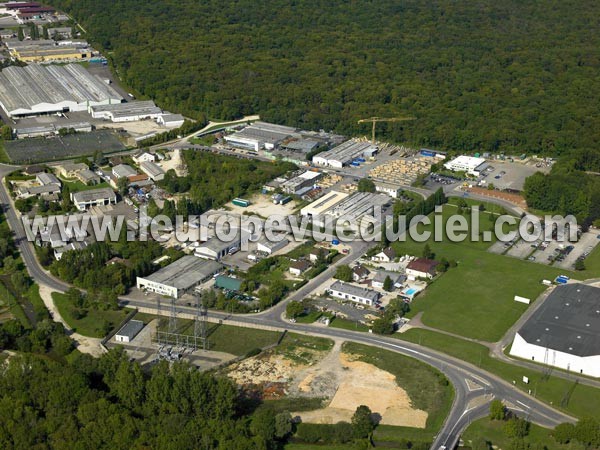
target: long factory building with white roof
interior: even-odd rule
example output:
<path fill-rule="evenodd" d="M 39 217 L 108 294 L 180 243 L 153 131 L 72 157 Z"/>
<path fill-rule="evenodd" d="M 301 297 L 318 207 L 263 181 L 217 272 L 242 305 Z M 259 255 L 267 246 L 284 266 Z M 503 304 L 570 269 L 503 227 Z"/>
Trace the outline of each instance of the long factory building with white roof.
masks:
<path fill-rule="evenodd" d="M 56 65 L 45 65 L 31 64 L 24 67 L 13 66 L 3 69 L 0 73 L 0 106 L 10 117 L 21 117 L 50 114 L 71 111 L 85 111 L 91 106 L 121 103 L 124 99 L 110 86 L 78 64 Z"/>

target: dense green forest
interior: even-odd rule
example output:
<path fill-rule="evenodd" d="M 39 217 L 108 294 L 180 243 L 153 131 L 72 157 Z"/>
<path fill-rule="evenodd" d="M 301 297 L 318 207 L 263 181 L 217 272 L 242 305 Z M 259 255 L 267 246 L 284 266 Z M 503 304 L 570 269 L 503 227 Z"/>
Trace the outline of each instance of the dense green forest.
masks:
<path fill-rule="evenodd" d="M 183 363 L 170 366 L 165 362 L 159 363 L 150 374 L 145 374 L 137 363 L 131 363 L 124 351 L 116 349 L 98 359 L 78 353 L 68 364 L 30 354 L 11 356 L 4 365 L 0 379 L 0 447 L 4 449 L 147 449 L 271 449 L 278 448 L 280 438 L 285 437 L 291 429 L 291 424 L 280 418 L 276 427 L 276 414 L 270 411 L 254 413 L 252 422 L 240 409 L 243 404 L 233 383 L 228 379 L 201 372 Z M 13 330 L 3 326 L 0 333 L 7 334 Z"/>
<path fill-rule="evenodd" d="M 269 2 L 208 0 L 51 0 L 53 4 L 73 14 L 89 32 L 88 38 L 105 52 L 126 84 L 147 97 L 152 97 L 164 107 L 193 116 L 229 119 L 256 112 L 266 120 L 315 129 L 332 129 L 347 134 L 368 133 L 368 127 L 355 123 L 360 117 L 414 115 L 417 121 L 380 126 L 381 137 L 439 148 L 470 151 L 479 150 L 559 154 L 572 149 L 596 148 L 600 132 L 599 32 L 600 3 L 592 1 L 552 0 L 535 2 L 478 0 L 469 2 L 402 0 L 359 1 L 325 0 L 274 0 Z"/>
<path fill-rule="evenodd" d="M 557 213 L 563 215 L 574 215 L 579 223 L 586 228 L 592 224 L 600 227 L 600 177 L 596 174 L 600 172 L 600 151 L 578 151 L 563 156 L 558 163 L 554 165 L 550 174 L 537 173 L 527 179 L 525 184 L 524 195 L 529 207 L 545 212 Z"/>

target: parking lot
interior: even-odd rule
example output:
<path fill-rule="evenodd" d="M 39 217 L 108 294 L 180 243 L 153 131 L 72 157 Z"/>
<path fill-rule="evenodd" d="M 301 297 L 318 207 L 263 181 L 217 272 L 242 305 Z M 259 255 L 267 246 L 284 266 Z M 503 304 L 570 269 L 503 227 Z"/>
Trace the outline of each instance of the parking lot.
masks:
<path fill-rule="evenodd" d="M 84 155 L 91 155 L 94 151 L 99 150 L 107 153 L 124 150 L 125 146 L 121 142 L 115 133 L 108 130 L 99 130 L 86 133 L 79 133 L 62 137 L 58 136 L 50 138 L 38 138 L 10 141 L 5 142 L 5 150 L 12 162 L 26 164 L 43 161 L 60 160 L 69 158 L 73 158 Z"/>
<path fill-rule="evenodd" d="M 514 244 L 507 252 L 506 255 L 520 259 L 524 259 L 528 257 L 534 250 L 531 243 L 525 241 L 521 239 Z"/>
<path fill-rule="evenodd" d="M 547 264 L 550 264 L 554 259 L 555 252 L 559 249 L 559 245 L 556 241 L 552 240 L 553 241 L 546 241 L 541 243 L 538 248 L 532 256 L 534 257 L 536 262 Z"/>
<path fill-rule="evenodd" d="M 520 191 L 524 188 L 525 179 L 530 176 L 539 171 L 546 172 L 550 171 L 548 167 L 538 167 L 534 164 L 530 164 L 513 162 L 507 162 L 499 160 L 494 160 L 489 162 L 490 166 L 485 172 L 482 178 L 484 182 L 483 185 L 493 184 L 497 189 L 504 190 L 509 190 Z"/>
<path fill-rule="evenodd" d="M 567 253 L 561 261 L 557 260 L 554 265 L 561 268 L 568 269 L 574 268 L 576 260 L 581 257 L 585 260 L 585 257 L 587 257 L 599 242 L 598 238 L 599 234 L 597 230 L 593 230 L 583 234 L 582 234 L 578 242 L 571 244 L 573 248 Z"/>

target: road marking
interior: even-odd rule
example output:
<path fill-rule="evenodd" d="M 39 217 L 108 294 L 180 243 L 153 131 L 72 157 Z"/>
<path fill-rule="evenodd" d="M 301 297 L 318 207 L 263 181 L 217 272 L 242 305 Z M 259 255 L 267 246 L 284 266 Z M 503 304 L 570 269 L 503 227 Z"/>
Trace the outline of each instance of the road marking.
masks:
<path fill-rule="evenodd" d="M 490 385 L 491 387 L 490 383 L 478 376 L 471 373 L 468 374 L 475 380 L 480 383 L 484 384 L 489 387 Z"/>
<path fill-rule="evenodd" d="M 517 403 L 518 403 L 524 407 L 529 409 L 531 408 L 527 405 L 518 400 L 517 399 Z"/>

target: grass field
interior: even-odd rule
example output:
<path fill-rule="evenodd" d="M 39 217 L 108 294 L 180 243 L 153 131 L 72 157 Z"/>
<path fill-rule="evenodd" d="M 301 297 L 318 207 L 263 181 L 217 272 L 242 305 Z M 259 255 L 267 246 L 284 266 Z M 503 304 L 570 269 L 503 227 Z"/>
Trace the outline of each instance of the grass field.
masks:
<path fill-rule="evenodd" d="M 393 334 L 395 338 L 410 341 L 439 351 L 471 363 L 510 382 L 516 381 L 516 387 L 526 392 L 530 389 L 537 398 L 555 407 L 575 416 L 580 417 L 591 415 L 600 417 L 600 389 L 580 384 L 575 386 L 574 382 L 551 376 L 546 380 L 543 373 L 529 369 L 519 367 L 500 361 L 489 356 L 489 349 L 482 345 L 427 330 L 413 329 L 401 334 Z M 524 375 L 531 381 L 528 385 L 523 384 L 521 380 Z M 561 406 L 564 399 L 568 399 L 567 405 Z M 566 395 L 571 391 L 570 396 Z"/>
<path fill-rule="evenodd" d="M 1 139 L 0 140 L 0 163 L 4 163 L 6 164 L 10 163 L 10 159 L 7 154 L 5 148 L 5 144 L 4 146 L 5 141 Z"/>
<path fill-rule="evenodd" d="M 465 431 L 462 436 L 466 446 L 475 441 L 482 439 L 499 449 L 507 449 L 511 448 L 511 439 L 507 437 L 503 429 L 504 422 L 500 421 L 492 421 L 487 418 L 484 418 L 472 423 Z M 562 445 L 556 442 L 551 435 L 551 430 L 543 428 L 531 423 L 528 436 L 524 437 L 524 443 L 532 445 L 539 445 L 543 448 L 559 450 L 562 449 L 567 450 L 576 447 L 569 445 Z"/>
<path fill-rule="evenodd" d="M 376 429 L 374 435 L 375 441 L 396 441 L 400 439 L 406 439 L 409 434 L 413 440 L 424 442 L 431 442 L 434 436 L 440 429 L 446 416 L 450 409 L 453 397 L 453 390 L 444 375 L 426 364 L 411 358 L 378 348 L 355 343 L 346 342 L 343 347 L 343 351 L 358 355 L 360 360 L 374 365 L 395 375 L 397 384 L 408 393 L 413 407 L 423 410 L 428 413 L 427 426 L 423 430 L 401 427 L 383 426 Z"/>
<path fill-rule="evenodd" d="M 445 239 L 441 242 L 427 241 L 437 260 L 443 257 L 457 262 L 458 266 L 450 269 L 433 282 L 412 304 L 410 317 L 423 311 L 423 321 L 426 325 L 474 339 L 493 342 L 499 340 L 507 330 L 520 316 L 527 309 L 526 305 L 514 301 L 514 296 L 519 295 L 533 300 L 543 292 L 546 287 L 540 283 L 544 279 L 552 279 L 566 271 L 548 266 L 486 252 L 491 242 L 468 242 L 455 243 Z M 426 244 L 408 240 L 393 244 L 397 254 L 408 254 L 421 256 Z M 480 223 L 481 231 L 491 230 L 492 224 L 484 211 Z M 458 210 L 453 205 L 446 205 L 443 210 L 443 222 Z M 426 228 L 431 230 L 432 226 Z"/>
<path fill-rule="evenodd" d="M 271 331 L 231 326 L 223 325 L 219 325 L 209 337 L 211 345 L 210 349 L 214 351 L 220 351 L 230 353 L 236 355 L 243 355 L 254 349 L 264 347 L 276 343 L 282 333 Z"/>
<path fill-rule="evenodd" d="M 64 185 L 68 186 L 71 193 L 95 189 L 104 188 L 110 188 L 110 185 L 104 181 L 98 184 L 94 185 L 87 185 L 78 180 L 67 180 L 60 178 Z"/>
<path fill-rule="evenodd" d="M 357 331 L 361 331 L 366 332 L 370 328 L 361 323 L 337 317 L 331 321 L 329 326 L 334 328 L 338 328 L 348 330 Z"/>
<path fill-rule="evenodd" d="M 17 300 L 13 294 L 4 283 L 0 278 L 0 309 L 4 311 L 8 310 L 11 316 L 16 319 L 27 329 L 31 328 L 31 324 L 24 311 L 22 307 Z"/>
<path fill-rule="evenodd" d="M 281 336 L 280 332 L 271 331 L 249 328 L 208 323 L 208 337 L 210 345 L 210 350 L 224 352 L 239 356 L 244 355 L 253 350 L 267 346 L 276 343 Z M 193 335 L 194 329 L 194 322 L 190 320 L 179 320 L 178 333 Z"/>
<path fill-rule="evenodd" d="M 581 279 L 594 278 L 600 277 L 600 245 L 597 245 L 588 257 L 584 261 L 585 266 L 585 270 L 581 272 L 576 272 L 576 277 Z"/>
<path fill-rule="evenodd" d="M 353 446 L 351 443 L 346 444 L 332 445 L 323 445 L 309 444 L 295 443 L 285 444 L 284 450 L 316 450 L 320 449 L 331 450 L 346 450 L 350 449 L 351 450 L 355 448 L 361 448 Z"/>
<path fill-rule="evenodd" d="M 90 309 L 85 316 L 79 319 L 75 318 L 76 308 L 70 303 L 65 295 L 60 293 L 52 293 L 54 302 L 60 314 L 70 327 L 76 332 L 85 336 L 97 338 L 102 338 L 112 329 L 118 325 L 125 317 L 127 310 L 111 310 L 103 311 Z"/>
<path fill-rule="evenodd" d="M 312 310 L 306 314 L 303 314 L 297 317 L 296 320 L 299 323 L 313 323 L 320 318 L 324 314 L 320 311 L 316 310 Z"/>

